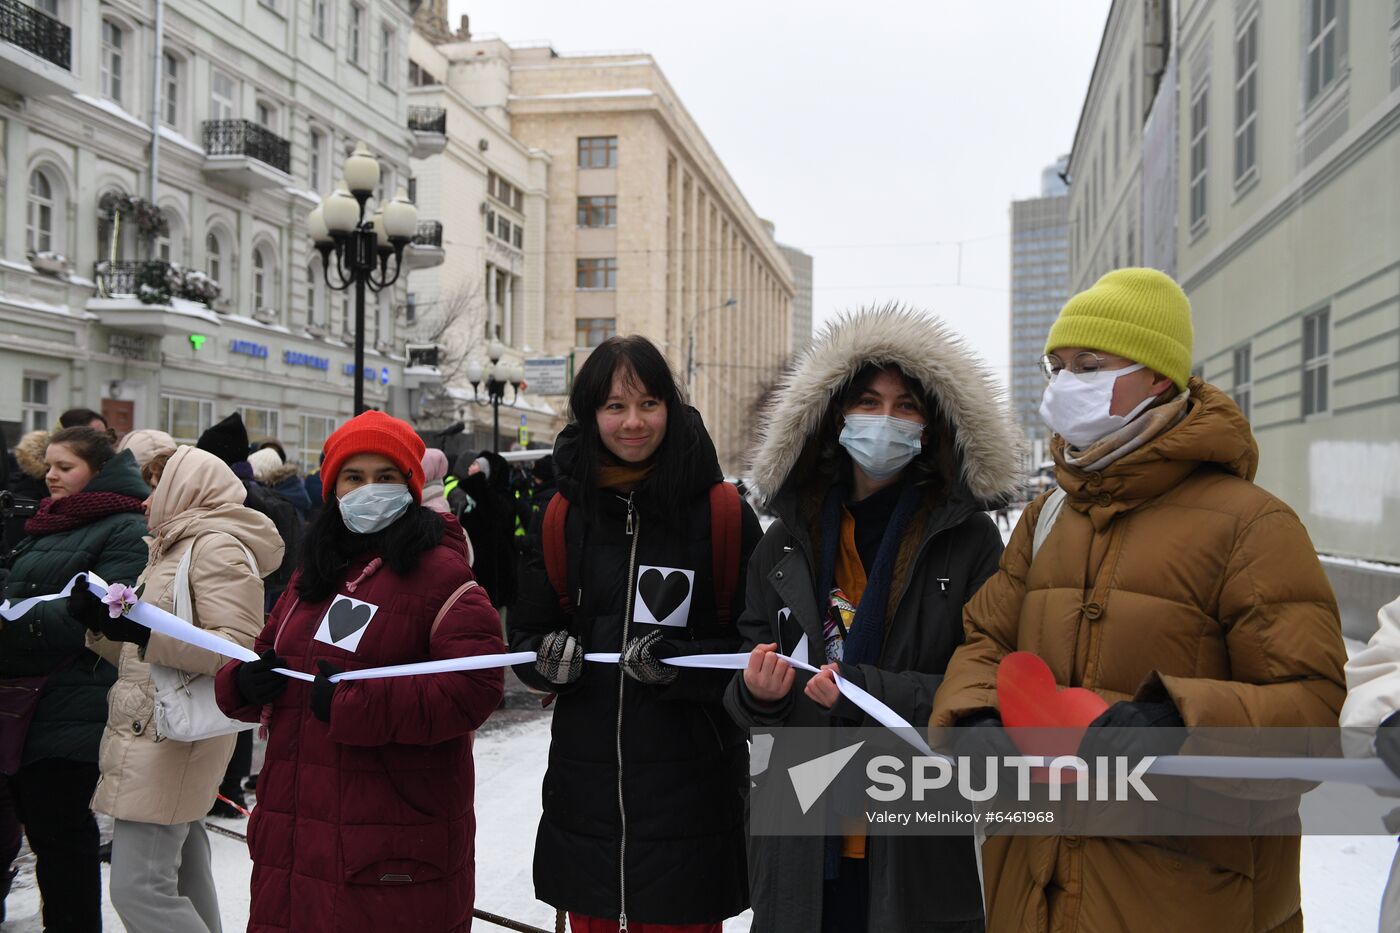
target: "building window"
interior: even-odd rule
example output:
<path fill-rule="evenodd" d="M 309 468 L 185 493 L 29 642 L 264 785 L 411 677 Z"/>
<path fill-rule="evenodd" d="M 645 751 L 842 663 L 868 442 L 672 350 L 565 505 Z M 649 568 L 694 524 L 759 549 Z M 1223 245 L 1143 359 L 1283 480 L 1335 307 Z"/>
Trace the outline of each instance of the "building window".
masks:
<path fill-rule="evenodd" d="M 301 452 L 301 466 L 304 471 L 312 471 L 318 466 L 322 449 L 326 440 L 337 428 L 337 421 L 333 416 L 327 416 L 303 414 L 301 420 L 302 447 Z"/>
<path fill-rule="evenodd" d="M 613 258 L 576 259 L 576 285 L 577 289 L 602 290 L 611 290 L 616 289 L 617 260 Z"/>
<path fill-rule="evenodd" d="M 1208 119 L 1207 105 L 1209 84 L 1204 82 L 1194 93 L 1191 104 L 1190 117 L 1190 227 L 1193 231 L 1205 220 L 1207 209 L 1207 141 Z"/>
<path fill-rule="evenodd" d="M 488 172 L 488 195 L 517 212 L 521 211 L 523 207 L 523 193 L 519 188 L 493 172 Z"/>
<path fill-rule="evenodd" d="M 517 224 L 513 227 L 512 236 L 512 244 L 518 249 L 523 248 L 523 229 L 521 225 Z"/>
<path fill-rule="evenodd" d="M 1303 415 L 1308 416 L 1328 411 L 1330 347 L 1330 309 L 1324 309 L 1305 316 L 1303 320 Z"/>
<path fill-rule="evenodd" d="M 212 401 L 185 397 L 161 394 L 161 429 L 167 432 L 178 443 L 194 444 L 202 433 L 212 425 Z"/>
<path fill-rule="evenodd" d="M 407 181 L 407 199 L 416 204 L 417 200 L 417 181 L 416 177 L 410 177 Z"/>
<path fill-rule="evenodd" d="M 319 193 L 322 189 L 322 166 L 324 142 L 324 137 L 322 133 L 313 129 L 309 133 L 308 156 L 308 182 L 311 190 Z"/>
<path fill-rule="evenodd" d="M 1138 104 L 1137 97 L 1137 78 L 1136 49 L 1130 52 L 1128 67 L 1128 73 L 1129 89 L 1127 105 L 1127 112 L 1130 133 L 1135 123 Z"/>
<path fill-rule="evenodd" d="M 30 5 L 51 18 L 56 20 L 60 20 L 59 11 L 59 0 L 38 0 Z"/>
<path fill-rule="evenodd" d="M 612 135 L 607 137 L 582 137 L 578 139 L 578 168 L 615 168 L 617 164 L 617 137 Z"/>
<path fill-rule="evenodd" d="M 180 94 L 180 59 L 167 51 L 163 56 L 163 120 L 165 124 L 173 128 L 178 128 L 178 122 Z"/>
<path fill-rule="evenodd" d="M 313 261 L 308 265 L 307 296 L 307 315 L 306 322 L 308 326 L 316 326 L 320 316 L 319 312 L 321 288 L 321 269 L 317 262 Z"/>
<path fill-rule="evenodd" d="M 391 28 L 382 24 L 380 40 L 379 81 L 384 84 L 390 84 L 394 75 L 393 56 L 396 40 L 396 32 Z"/>
<path fill-rule="evenodd" d="M 51 426 L 50 400 L 51 396 L 51 379 L 25 375 L 22 380 L 22 417 L 23 431 L 46 430 Z"/>
<path fill-rule="evenodd" d="M 416 322 L 416 318 L 417 298 L 416 293 L 407 292 L 405 302 L 405 322 L 412 327 Z"/>
<path fill-rule="evenodd" d="M 1121 169 L 1122 109 L 1122 93 L 1120 90 L 1115 97 L 1114 114 L 1113 156 L 1115 176 L 1116 178 Z"/>
<path fill-rule="evenodd" d="M 269 306 L 267 301 L 268 293 L 268 266 L 264 250 L 260 248 L 254 248 L 252 261 L 253 269 L 253 287 L 254 311 L 260 311 Z"/>
<path fill-rule="evenodd" d="M 617 201 L 616 196 L 587 196 L 578 198 L 578 227 L 615 227 L 617 222 Z"/>
<path fill-rule="evenodd" d="M 328 40 L 330 33 L 330 10 L 331 0 L 312 0 L 312 31 L 315 38 L 324 42 Z"/>
<path fill-rule="evenodd" d="M 363 58 L 363 45 L 365 14 L 365 8 L 358 3 L 350 3 L 349 22 L 347 37 L 348 51 L 348 59 L 352 64 L 361 65 Z"/>
<path fill-rule="evenodd" d="M 1253 170 L 1256 164 L 1257 93 L 1258 52 L 1257 45 L 1258 11 L 1252 13 L 1237 33 L 1235 38 L 1234 137 L 1234 178 L 1237 183 Z"/>
<path fill-rule="evenodd" d="M 247 406 L 242 406 L 239 410 L 245 425 L 250 441 L 256 443 L 262 440 L 277 440 L 280 436 L 280 412 L 275 409 Z"/>
<path fill-rule="evenodd" d="M 34 252 L 48 252 L 53 250 L 54 242 L 54 223 L 55 209 L 54 186 L 44 169 L 37 169 L 30 176 L 27 216 L 27 250 Z"/>
<path fill-rule="evenodd" d="M 211 87 L 210 120 L 226 120 L 236 118 L 238 113 L 237 100 L 237 88 L 235 80 L 221 71 L 216 70 L 211 73 Z"/>
<path fill-rule="evenodd" d="M 616 318 L 578 318 L 576 322 L 576 336 L 575 343 L 576 347 L 596 347 L 606 340 L 614 336 L 616 332 Z"/>
<path fill-rule="evenodd" d="M 222 245 L 220 237 L 211 230 L 206 237 L 206 274 L 217 283 L 221 283 L 223 274 L 222 257 Z"/>
<path fill-rule="evenodd" d="M 497 236 L 502 240 L 509 243 L 512 226 L 511 222 L 502 216 L 497 218 Z"/>
<path fill-rule="evenodd" d="M 1233 349 L 1233 378 L 1234 386 L 1231 395 L 1247 420 L 1251 417 L 1252 385 L 1252 345 L 1247 343 Z"/>
<path fill-rule="evenodd" d="M 1345 0 L 1308 0 L 1308 40 L 1306 62 L 1306 103 L 1310 104 L 1324 91 L 1329 88 L 1338 75 L 1338 5 Z"/>
<path fill-rule="evenodd" d="M 259 125 L 268 130 L 275 133 L 279 132 L 278 110 L 275 105 L 263 100 L 258 100 L 255 105 L 256 121 Z"/>
<path fill-rule="evenodd" d="M 105 97 L 120 105 L 123 101 L 124 30 L 112 20 L 102 20 L 101 90 Z"/>

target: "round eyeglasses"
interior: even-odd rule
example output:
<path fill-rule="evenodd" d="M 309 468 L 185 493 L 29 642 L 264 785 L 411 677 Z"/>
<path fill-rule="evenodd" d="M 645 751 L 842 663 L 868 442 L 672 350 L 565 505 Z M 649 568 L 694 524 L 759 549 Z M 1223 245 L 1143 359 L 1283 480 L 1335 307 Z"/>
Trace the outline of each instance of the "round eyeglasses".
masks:
<path fill-rule="evenodd" d="M 1090 351 L 1084 351 L 1077 354 L 1067 363 L 1053 353 L 1044 355 L 1039 362 L 1041 371 L 1047 381 L 1053 380 L 1056 375 L 1067 368 L 1070 373 L 1090 382 L 1100 370 L 1114 371 L 1127 364 L 1118 365 L 1115 361 L 1110 361 Z"/>

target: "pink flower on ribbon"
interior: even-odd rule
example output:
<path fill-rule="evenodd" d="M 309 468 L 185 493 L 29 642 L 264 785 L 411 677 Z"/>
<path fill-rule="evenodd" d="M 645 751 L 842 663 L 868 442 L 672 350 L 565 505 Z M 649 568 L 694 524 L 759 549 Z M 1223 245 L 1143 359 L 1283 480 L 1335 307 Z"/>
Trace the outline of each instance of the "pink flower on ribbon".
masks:
<path fill-rule="evenodd" d="M 114 619 L 119 617 L 135 605 L 138 599 L 136 591 L 130 587 L 120 583 L 115 583 L 110 585 L 106 595 L 100 600 L 109 607 L 110 617 Z"/>

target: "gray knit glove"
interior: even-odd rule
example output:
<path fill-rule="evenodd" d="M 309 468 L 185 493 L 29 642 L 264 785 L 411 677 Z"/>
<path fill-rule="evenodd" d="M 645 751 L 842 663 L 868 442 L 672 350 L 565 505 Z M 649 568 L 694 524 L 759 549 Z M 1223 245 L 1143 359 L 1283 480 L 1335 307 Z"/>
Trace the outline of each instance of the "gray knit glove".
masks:
<path fill-rule="evenodd" d="M 567 631 L 562 630 L 549 633 L 542 640 L 537 650 L 535 668 L 540 675 L 552 683 L 561 685 L 570 684 L 578 680 L 581 675 L 585 661 L 582 643 Z"/>
<path fill-rule="evenodd" d="M 621 654 L 620 664 L 626 674 L 641 683 L 653 685 L 668 685 L 679 676 L 679 669 L 663 662 L 665 658 L 674 656 L 675 652 L 664 643 L 661 631 L 657 630 L 646 635 L 629 641 Z"/>

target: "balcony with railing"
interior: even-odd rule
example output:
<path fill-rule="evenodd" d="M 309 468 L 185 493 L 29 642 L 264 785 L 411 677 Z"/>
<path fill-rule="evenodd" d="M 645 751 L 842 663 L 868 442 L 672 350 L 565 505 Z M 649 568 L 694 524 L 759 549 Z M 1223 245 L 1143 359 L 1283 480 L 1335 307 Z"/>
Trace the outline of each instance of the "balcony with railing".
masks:
<path fill-rule="evenodd" d="M 203 125 L 203 140 L 206 157 L 204 169 L 207 176 L 226 180 L 247 190 L 291 185 L 290 166 L 290 142 L 266 128 L 247 119 L 207 120 Z"/>
<path fill-rule="evenodd" d="M 78 90 L 78 81 L 71 71 L 71 31 L 68 26 L 19 0 L 0 0 L 0 86 L 26 96 L 69 94 Z"/>
<path fill-rule="evenodd" d="M 184 335 L 208 332 L 211 326 L 218 326 L 218 316 L 207 306 L 218 297 L 220 287 L 201 272 L 160 260 L 98 262 L 95 271 L 97 294 L 86 302 L 86 310 L 98 315 L 104 326 L 152 336 Z"/>
<path fill-rule="evenodd" d="M 428 268 L 442 264 L 445 259 L 445 252 L 443 248 L 443 228 L 441 222 L 428 220 L 418 222 L 416 232 L 405 255 L 410 269 Z"/>
<path fill-rule="evenodd" d="M 446 109 L 442 107 L 410 106 L 408 110 L 408 126 L 414 137 L 413 158 L 423 158 L 440 153 L 445 149 L 447 141 L 446 130 Z"/>

